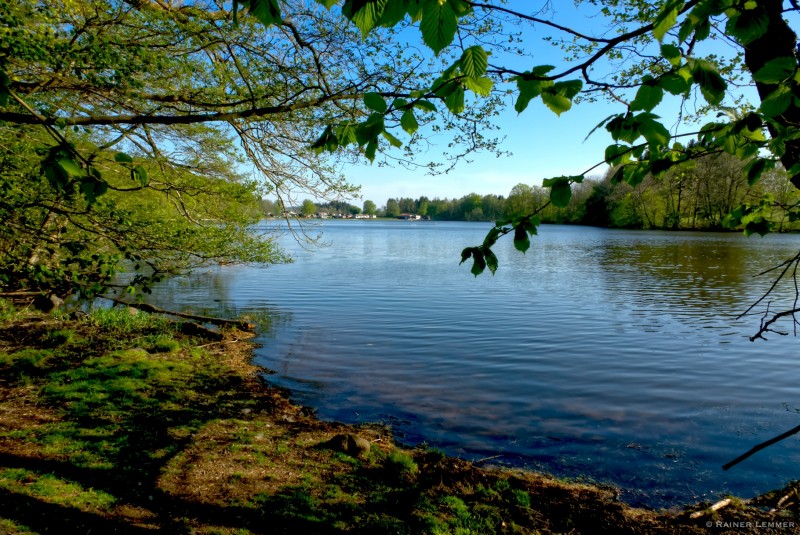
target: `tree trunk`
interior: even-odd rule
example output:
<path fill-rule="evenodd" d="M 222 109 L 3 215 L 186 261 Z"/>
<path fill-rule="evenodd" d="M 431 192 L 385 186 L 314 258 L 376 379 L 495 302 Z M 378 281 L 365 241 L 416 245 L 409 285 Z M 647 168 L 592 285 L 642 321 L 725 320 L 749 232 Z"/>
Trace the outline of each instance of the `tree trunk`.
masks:
<path fill-rule="evenodd" d="M 796 57 L 797 45 L 797 36 L 782 16 L 783 4 L 782 0 L 761 0 L 760 3 L 768 14 L 769 22 L 767 30 L 762 36 L 745 46 L 745 63 L 751 74 L 756 72 L 771 60 L 783 57 Z M 781 162 L 788 172 L 795 164 L 800 163 L 800 140 L 786 140 L 786 152 L 781 158 Z M 794 101 L 782 115 L 774 118 L 778 124 L 787 127 L 796 128 L 800 123 L 800 107 Z M 757 90 L 762 101 L 776 89 L 777 85 L 756 82 Z M 800 173 L 795 172 L 789 179 L 796 188 L 800 189 Z M 771 126 L 770 132 L 774 137 L 776 133 Z M 795 93 L 797 88 L 795 84 Z"/>

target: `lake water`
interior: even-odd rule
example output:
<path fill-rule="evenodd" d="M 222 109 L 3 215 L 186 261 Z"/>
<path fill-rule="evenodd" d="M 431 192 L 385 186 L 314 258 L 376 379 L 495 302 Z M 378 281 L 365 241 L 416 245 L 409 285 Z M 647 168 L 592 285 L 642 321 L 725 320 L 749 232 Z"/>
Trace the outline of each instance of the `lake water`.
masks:
<path fill-rule="evenodd" d="M 727 492 L 749 497 L 800 477 L 797 436 L 762 451 L 725 473 L 720 466 L 757 444 L 798 425 L 798 338 L 770 335 L 768 341 L 749 342 L 759 325 L 759 317 L 735 318 L 769 286 L 771 278 L 752 276 L 789 258 L 800 248 L 800 236 L 745 237 L 739 234 L 675 233 L 614 230 L 544 225 L 525 256 L 515 251 L 509 238 L 495 247 L 501 269 L 474 279 L 467 264 L 458 266 L 462 247 L 479 244 L 489 227 L 486 223 L 378 221 L 326 221 L 310 232 L 322 231 L 328 246 L 307 251 L 287 235 L 282 241 L 297 260 L 288 266 L 223 268 L 165 282 L 170 298 L 158 297 L 162 305 L 220 314 L 269 312 L 273 321 L 260 334 L 256 363 L 275 371 L 267 380 L 290 389 L 296 401 L 314 408 L 321 418 L 353 422 L 379 421 L 391 425 L 402 443 L 425 443 L 470 460 L 496 456 L 491 462 L 615 484 L 629 503 L 662 506 L 715 498 Z"/>

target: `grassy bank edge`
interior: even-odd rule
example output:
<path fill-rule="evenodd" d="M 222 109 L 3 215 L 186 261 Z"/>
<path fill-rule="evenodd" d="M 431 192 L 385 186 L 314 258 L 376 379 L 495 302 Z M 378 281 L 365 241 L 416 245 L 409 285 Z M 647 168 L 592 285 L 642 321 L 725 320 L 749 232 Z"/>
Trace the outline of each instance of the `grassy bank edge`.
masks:
<path fill-rule="evenodd" d="M 555 479 L 546 475 L 511 470 L 482 468 L 428 448 L 404 449 L 394 445 L 389 429 L 378 426 L 350 426 L 322 421 L 290 402 L 286 393 L 264 384 L 251 360 L 253 347 L 248 334 L 234 330 L 223 331 L 224 339 L 214 341 L 187 334 L 179 323 L 121 307 L 94 311 L 88 315 L 39 315 L 1 301 L 0 306 L 0 504 L 0 532 L 15 534 L 58 532 L 246 534 L 267 533 L 721 533 L 786 533 L 794 531 L 798 514 L 791 488 L 748 503 L 734 498 L 727 507 L 691 519 L 690 514 L 712 504 L 699 504 L 686 510 L 648 511 L 621 504 L 614 489 Z M 329 443 L 336 435 L 355 436 L 369 441 L 369 451 Z M 769 511 L 784 496 L 783 509 Z"/>

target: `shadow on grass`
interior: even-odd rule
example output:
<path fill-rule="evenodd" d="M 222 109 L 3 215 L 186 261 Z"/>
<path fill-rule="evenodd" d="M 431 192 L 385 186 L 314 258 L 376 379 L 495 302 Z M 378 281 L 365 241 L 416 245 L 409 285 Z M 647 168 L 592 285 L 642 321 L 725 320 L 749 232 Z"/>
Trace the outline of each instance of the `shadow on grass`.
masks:
<path fill-rule="evenodd" d="M 172 534 L 198 531 L 230 533 L 248 530 L 254 533 L 402 533 L 408 531 L 400 517 L 407 517 L 420 496 L 409 489 L 375 488 L 374 473 L 353 461 L 337 461 L 332 453 L 322 454 L 321 461 L 338 466 L 339 474 L 325 478 L 316 473 L 300 485 L 276 483 L 247 495 L 211 497 L 201 503 L 163 489 L 161 479 L 171 462 L 188 451 L 200 432 L 214 422 L 239 422 L 244 414 L 263 418 L 286 409 L 287 400 L 264 388 L 259 381 L 227 366 L 223 354 L 198 349 L 205 341 L 187 338 L 165 322 L 126 317 L 124 312 L 104 314 L 105 327 L 90 321 L 51 326 L 35 325 L 28 333 L 12 327 L 0 329 L 0 337 L 17 350 L 0 352 L 0 389 L 7 389 L 1 397 L 5 413 L 18 412 L 18 420 L 5 427 L 0 420 L 0 517 L 41 532 L 78 533 L 145 533 L 157 528 Z M 292 442 L 304 430 L 303 424 L 281 423 L 281 430 Z M 25 419 L 32 410 L 48 410 L 52 417 L 44 422 Z M 27 391 L 29 400 L 14 400 L 13 388 Z M 362 497 L 356 505 L 351 496 Z M 353 518 L 361 519 L 354 528 Z"/>

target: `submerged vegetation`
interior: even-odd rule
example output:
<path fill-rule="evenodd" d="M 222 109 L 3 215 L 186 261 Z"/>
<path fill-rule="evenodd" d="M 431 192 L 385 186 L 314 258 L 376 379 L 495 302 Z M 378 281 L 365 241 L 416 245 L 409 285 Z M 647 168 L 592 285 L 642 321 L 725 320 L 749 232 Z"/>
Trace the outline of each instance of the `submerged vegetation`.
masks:
<path fill-rule="evenodd" d="M 77 533 L 140 533 L 151 532 L 221 534 L 280 533 L 682 533 L 703 532 L 706 522 L 749 522 L 754 533 L 772 532 L 755 526 L 783 526 L 798 520 L 797 504 L 773 513 L 741 502 L 693 520 L 684 511 L 657 512 L 634 509 L 619 501 L 615 489 L 561 481 L 535 474 L 480 467 L 424 447 L 408 450 L 394 445 L 389 430 L 380 426 L 349 427 L 320 421 L 260 380 L 259 370 L 248 364 L 251 346 L 245 332 L 225 330 L 222 342 L 183 335 L 178 323 L 123 307 L 93 310 L 89 315 L 35 315 L 0 300 L 0 503 L 0 532 L 19 535 L 54 531 Z M 325 447 L 332 435 L 352 432 L 372 442 L 368 452 L 357 457 Z M 786 492 L 769 497 L 773 506 Z"/>

